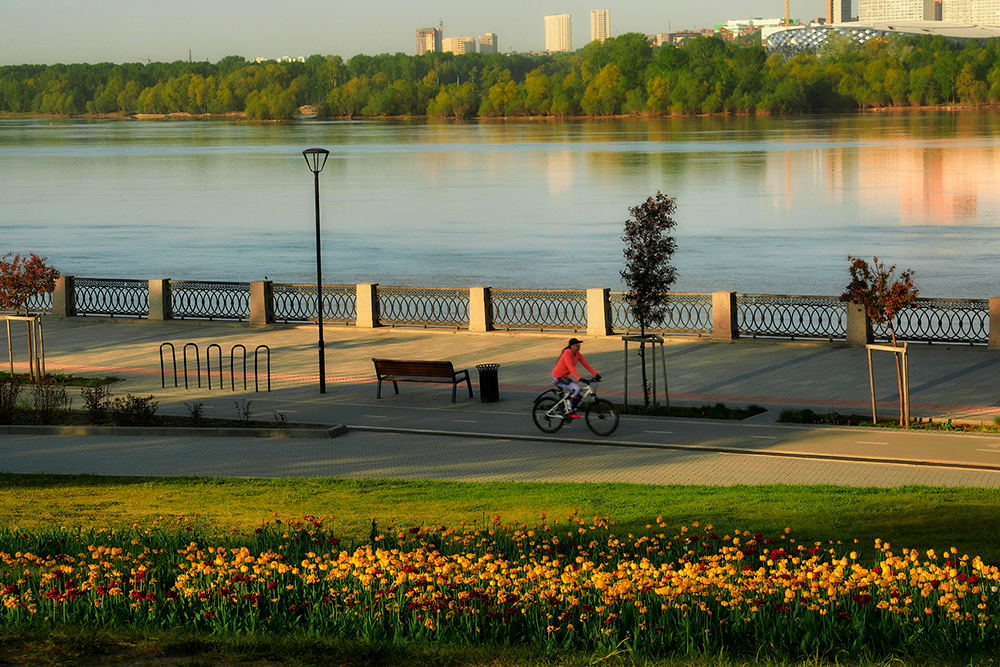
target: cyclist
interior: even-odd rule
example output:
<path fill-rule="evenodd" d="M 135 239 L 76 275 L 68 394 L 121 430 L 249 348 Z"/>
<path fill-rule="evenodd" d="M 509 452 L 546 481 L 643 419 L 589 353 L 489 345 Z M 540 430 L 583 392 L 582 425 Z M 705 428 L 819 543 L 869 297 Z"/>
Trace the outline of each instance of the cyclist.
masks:
<path fill-rule="evenodd" d="M 581 341 L 575 338 L 571 338 L 568 344 L 563 350 L 552 372 L 552 379 L 555 384 L 572 393 L 570 418 L 579 419 L 576 408 L 581 398 L 581 392 L 579 384 L 573 380 L 579 381 L 581 378 L 574 368 L 579 362 L 599 380 L 601 376 L 589 365 L 580 352 Z"/>

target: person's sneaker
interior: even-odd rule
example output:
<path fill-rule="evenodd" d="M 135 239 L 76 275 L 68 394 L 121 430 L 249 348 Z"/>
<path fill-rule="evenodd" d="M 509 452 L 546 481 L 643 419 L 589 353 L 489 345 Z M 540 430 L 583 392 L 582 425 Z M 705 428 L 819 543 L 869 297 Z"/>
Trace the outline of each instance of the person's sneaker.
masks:
<path fill-rule="evenodd" d="M 575 411 L 571 411 L 568 416 L 572 419 L 579 419 L 580 415 Z"/>

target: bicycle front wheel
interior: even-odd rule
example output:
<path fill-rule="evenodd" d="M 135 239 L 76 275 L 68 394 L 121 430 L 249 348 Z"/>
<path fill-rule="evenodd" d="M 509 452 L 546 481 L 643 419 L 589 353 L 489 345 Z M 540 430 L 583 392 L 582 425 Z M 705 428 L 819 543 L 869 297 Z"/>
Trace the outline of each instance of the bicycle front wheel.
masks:
<path fill-rule="evenodd" d="M 535 401 L 532 414 L 534 422 L 539 429 L 546 433 L 555 433 L 563 426 L 564 422 L 563 416 L 557 406 L 561 402 L 551 395 L 543 395 Z"/>
<path fill-rule="evenodd" d="M 616 407 L 609 401 L 603 399 L 599 399 L 587 406 L 585 417 L 588 428 L 594 433 L 600 436 L 609 436 L 616 430 L 619 424 L 619 413 Z"/>

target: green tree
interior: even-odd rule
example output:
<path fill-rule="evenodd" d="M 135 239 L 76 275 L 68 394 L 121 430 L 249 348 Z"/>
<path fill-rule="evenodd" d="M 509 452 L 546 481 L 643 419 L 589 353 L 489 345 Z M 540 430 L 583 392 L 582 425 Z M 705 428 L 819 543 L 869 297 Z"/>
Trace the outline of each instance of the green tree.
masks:
<path fill-rule="evenodd" d="M 655 197 L 648 197 L 643 204 L 630 208 L 630 218 L 626 221 L 623 235 L 625 266 L 620 275 L 629 290 L 624 298 L 640 328 L 640 336 L 644 338 L 649 327 L 663 322 L 668 312 L 668 291 L 677 278 L 677 273 L 671 262 L 677 243 L 671 233 L 676 226 L 672 216 L 676 209 L 676 199 L 667 196 L 658 191 Z M 640 345 L 640 353 L 642 360 L 642 377 L 645 405 L 649 406 L 650 400 L 647 381 L 644 340 Z"/>
<path fill-rule="evenodd" d="M 624 78 L 616 65 L 610 64 L 604 67 L 598 75 L 593 78 L 587 87 L 582 100 L 581 105 L 584 112 L 595 115 L 613 115 L 621 113 L 627 94 L 627 90 Z"/>
<path fill-rule="evenodd" d="M 900 311 L 906 308 L 915 307 L 918 293 L 913 281 L 913 271 L 909 269 L 902 272 L 897 279 L 894 273 L 896 264 L 887 268 L 875 256 L 870 266 L 865 260 L 848 255 L 847 259 L 850 263 L 851 282 L 839 298 L 842 302 L 857 304 L 864 308 L 867 316 L 872 323 L 887 328 L 890 334 L 893 347 L 897 347 L 894 320 Z M 899 354 L 895 355 L 900 406 L 900 423 L 904 423 L 904 408 L 901 358 Z"/>

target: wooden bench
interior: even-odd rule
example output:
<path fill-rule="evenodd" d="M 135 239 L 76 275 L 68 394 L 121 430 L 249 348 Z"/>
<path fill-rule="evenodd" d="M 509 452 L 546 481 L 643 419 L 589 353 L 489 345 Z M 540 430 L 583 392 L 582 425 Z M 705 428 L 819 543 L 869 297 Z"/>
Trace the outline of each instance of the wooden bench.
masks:
<path fill-rule="evenodd" d="M 450 361 L 411 361 L 380 359 L 373 358 L 378 382 L 377 398 L 381 398 L 381 385 L 383 381 L 392 381 L 395 393 L 399 394 L 397 381 L 448 383 L 452 383 L 452 402 L 456 402 L 457 384 L 464 380 L 467 384 L 470 398 L 474 396 L 467 368 L 457 372 Z"/>

